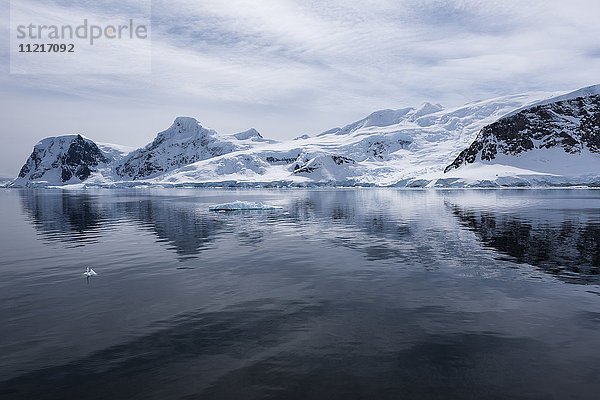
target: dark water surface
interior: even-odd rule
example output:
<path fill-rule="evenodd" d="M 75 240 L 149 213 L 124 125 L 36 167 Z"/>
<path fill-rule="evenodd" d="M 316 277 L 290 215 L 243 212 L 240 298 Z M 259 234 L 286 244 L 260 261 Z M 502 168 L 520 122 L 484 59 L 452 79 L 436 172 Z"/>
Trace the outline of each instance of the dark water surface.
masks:
<path fill-rule="evenodd" d="M 405 191 L 386 189 L 336 190 L 136 190 L 112 191 L 0 190 L 0 399 L 444 399 L 599 399 L 600 393 L 600 190 L 529 190 Z M 282 210 L 223 213 L 208 212 L 208 205 L 239 199 L 281 205 Z M 100 274 L 87 281 L 82 274 L 89 264 Z"/>

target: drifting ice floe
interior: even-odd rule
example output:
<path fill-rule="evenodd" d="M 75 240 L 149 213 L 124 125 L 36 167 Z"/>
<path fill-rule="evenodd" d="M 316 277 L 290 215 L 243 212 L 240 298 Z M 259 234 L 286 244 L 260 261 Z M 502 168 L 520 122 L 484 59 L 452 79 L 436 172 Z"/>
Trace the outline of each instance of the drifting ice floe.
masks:
<path fill-rule="evenodd" d="M 257 202 L 239 201 L 240 200 L 230 203 L 226 203 L 208 206 L 210 211 L 228 211 L 251 210 L 267 210 L 280 209 L 281 207 L 270 205 L 263 204 L 262 202 Z"/>

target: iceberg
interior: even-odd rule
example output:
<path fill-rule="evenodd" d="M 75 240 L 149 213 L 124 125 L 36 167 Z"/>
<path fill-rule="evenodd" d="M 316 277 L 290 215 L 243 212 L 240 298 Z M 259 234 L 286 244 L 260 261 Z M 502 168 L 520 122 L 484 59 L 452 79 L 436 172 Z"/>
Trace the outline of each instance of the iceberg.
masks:
<path fill-rule="evenodd" d="M 263 204 L 262 202 L 258 202 L 238 201 L 240 200 L 229 203 L 226 203 L 214 205 L 209 206 L 209 211 L 229 211 L 252 210 L 268 210 L 281 209 L 281 207 L 270 205 Z"/>

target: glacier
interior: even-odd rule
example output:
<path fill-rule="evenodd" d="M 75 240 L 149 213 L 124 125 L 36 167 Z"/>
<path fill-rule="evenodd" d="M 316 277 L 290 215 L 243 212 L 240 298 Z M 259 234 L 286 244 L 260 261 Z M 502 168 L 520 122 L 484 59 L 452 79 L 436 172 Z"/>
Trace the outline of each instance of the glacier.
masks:
<path fill-rule="evenodd" d="M 170 187 L 261 187 L 344 186 L 386 186 L 416 188 L 536 186 L 600 186 L 600 84 L 567 93 L 538 92 L 506 96 L 474 102 L 448 109 L 439 104 L 425 103 L 418 107 L 379 110 L 356 122 L 312 135 L 304 134 L 288 142 L 264 138 L 255 128 L 229 135 L 221 135 L 191 117 L 178 117 L 169 128 L 159 133 L 153 141 L 140 149 L 97 143 L 82 135 L 69 135 L 47 138 L 38 143 L 16 179 L 8 184 L 13 187 L 59 187 L 81 188 L 94 186 L 107 187 L 153 186 Z"/>

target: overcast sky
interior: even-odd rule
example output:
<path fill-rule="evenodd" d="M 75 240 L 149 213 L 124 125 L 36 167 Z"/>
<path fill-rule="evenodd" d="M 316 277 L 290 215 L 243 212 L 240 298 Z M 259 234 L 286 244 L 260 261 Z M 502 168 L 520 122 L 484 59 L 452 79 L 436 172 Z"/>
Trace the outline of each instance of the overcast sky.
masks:
<path fill-rule="evenodd" d="M 148 75 L 21 75 L 9 74 L 9 1 L 0 0 L 2 38 L 0 87 L 3 143 L 0 147 L 0 176 L 15 176 L 34 145 L 44 137 L 79 132 L 98 141 L 141 146 L 152 140 L 158 131 L 166 129 L 177 115 L 192 116 L 225 135 L 255 127 L 267 138 L 286 139 L 305 133 L 313 134 L 355 121 L 377 109 L 416 106 L 425 101 L 453 106 L 480 99 L 536 90 L 561 91 L 600 83 L 600 0 L 501 0 L 337 0 L 333 1 L 269 0 L 156 0 L 152 2 L 152 73 Z M 110 14 L 127 15 L 145 2 L 101 0 L 14 0 L 35 6 L 40 11 L 74 7 L 100 17 Z"/>

